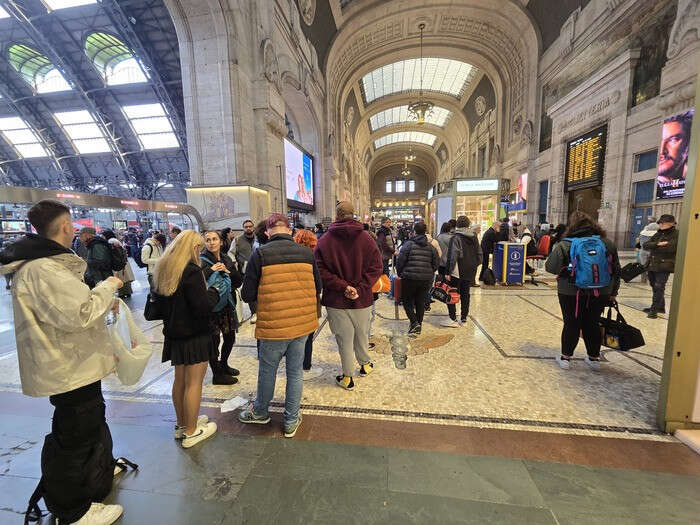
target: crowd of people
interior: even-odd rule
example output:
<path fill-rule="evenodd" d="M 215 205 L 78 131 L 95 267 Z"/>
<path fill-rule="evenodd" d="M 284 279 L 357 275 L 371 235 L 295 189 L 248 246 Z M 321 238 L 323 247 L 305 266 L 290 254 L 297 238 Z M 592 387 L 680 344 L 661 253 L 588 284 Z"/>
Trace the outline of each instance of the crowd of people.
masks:
<path fill-rule="evenodd" d="M 486 277 L 496 242 L 515 236 L 526 245 L 547 234 L 551 241 L 545 270 L 557 276 L 557 289 L 563 320 L 559 366 L 567 370 L 581 335 L 587 351 L 586 365 L 600 369 L 601 332 L 597 323 L 605 307 L 615 303 L 619 291 L 621 270 L 616 246 L 597 222 L 583 212 L 573 212 L 564 228 L 537 226 L 534 233 L 518 222 L 495 221 L 479 239 L 480 230 L 464 215 L 444 223 L 437 238 L 430 237 L 426 224 L 418 220 L 397 239 L 390 218 L 382 218 L 378 230 L 356 220 L 352 203 L 338 202 L 334 223 L 308 230 L 298 224 L 294 229 L 285 215 L 275 213 L 257 224 L 247 219 L 238 238 L 231 229 L 198 232 L 173 228 L 168 237 L 156 231 L 138 247 L 128 235 L 120 239 L 110 229 L 98 233 L 88 226 L 75 235 L 69 207 L 48 199 L 32 206 L 27 217 L 36 230 L 0 252 L 1 273 L 13 276 L 12 295 L 20 371 L 23 393 L 48 398 L 55 408 L 50 441 L 45 442 L 45 452 L 61 458 L 37 489 L 61 523 L 112 523 L 123 512 L 119 505 L 104 505 L 83 478 L 96 472 L 62 472 L 82 460 L 100 442 L 109 460 L 91 468 L 115 467 L 100 382 L 115 369 L 105 318 L 116 306 L 115 295 L 130 296 L 134 274 L 126 255 L 138 256 L 148 275 L 151 300 L 163 319 L 162 361 L 174 366 L 172 400 L 176 416 L 174 438 L 188 449 L 215 434 L 217 425 L 199 412 L 206 369 L 211 366 L 214 385 L 235 385 L 240 372 L 228 363 L 240 322 L 239 299 L 249 305 L 259 349 L 256 399 L 238 414 L 244 424 L 267 424 L 280 361 L 285 357 L 286 377 L 283 436 L 293 438 L 302 423 L 301 402 L 304 377 L 312 369 L 313 337 L 318 328 L 322 305 L 338 347 L 341 369 L 334 382 L 344 390 L 353 390 L 356 380 L 370 375 L 375 366 L 370 355 L 371 326 L 382 280 L 388 276 L 401 282 L 400 298 L 409 321 L 407 329 L 410 338 L 420 336 L 435 281 L 445 283 L 459 295 L 459 319 L 456 304 L 447 304 L 443 327 L 458 328 L 469 320 L 470 290 Z M 640 238 L 639 248 L 645 255 L 653 297 L 648 313 L 652 319 L 665 312 L 664 289 L 674 265 L 678 236 L 673 215 L 662 215 L 650 236 Z"/>

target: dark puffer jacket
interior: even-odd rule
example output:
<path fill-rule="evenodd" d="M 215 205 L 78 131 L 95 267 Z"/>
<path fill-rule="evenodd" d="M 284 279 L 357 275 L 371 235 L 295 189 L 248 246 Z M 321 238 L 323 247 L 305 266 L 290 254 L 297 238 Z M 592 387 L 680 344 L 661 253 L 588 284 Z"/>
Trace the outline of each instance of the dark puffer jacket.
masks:
<path fill-rule="evenodd" d="M 414 237 L 406 241 L 402 246 L 397 259 L 397 269 L 399 276 L 403 279 L 421 281 L 431 281 L 438 268 L 440 259 L 435 248 L 429 243 L 425 234 L 421 234 Z"/>
<path fill-rule="evenodd" d="M 650 252 L 649 266 L 647 270 L 658 272 L 669 272 L 673 273 L 675 268 L 675 260 L 677 248 L 679 231 L 674 227 L 663 230 L 658 230 L 648 242 L 644 243 L 642 248 Z M 658 244 L 665 241 L 667 245 L 659 246 Z"/>
<path fill-rule="evenodd" d="M 85 275 L 85 281 L 90 288 L 94 288 L 96 284 L 104 280 L 113 275 L 111 251 L 108 242 L 100 236 L 94 236 L 87 244 L 87 269 Z"/>

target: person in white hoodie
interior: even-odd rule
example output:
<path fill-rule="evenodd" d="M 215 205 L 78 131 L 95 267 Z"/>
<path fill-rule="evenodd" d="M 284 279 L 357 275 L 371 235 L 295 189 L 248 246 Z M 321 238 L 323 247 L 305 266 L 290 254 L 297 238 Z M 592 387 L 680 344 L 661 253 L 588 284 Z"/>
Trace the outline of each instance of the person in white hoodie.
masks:
<path fill-rule="evenodd" d="M 159 234 L 157 231 L 153 236 L 147 239 L 144 243 L 141 250 L 141 258 L 143 263 L 147 265 L 147 273 L 149 277 L 149 283 L 150 281 L 150 277 L 153 273 L 157 262 L 163 254 L 163 245 L 159 242 L 157 238 Z"/>
<path fill-rule="evenodd" d="M 15 333 L 22 390 L 27 396 L 48 397 L 54 408 L 52 433 L 47 436 L 42 451 L 42 479 L 30 501 L 29 513 L 38 511 L 36 504 L 42 496 L 48 508 L 61 523 L 92 524 L 112 524 L 122 513 L 122 506 L 97 503 L 106 497 L 111 489 L 115 463 L 112 454 L 112 442 L 105 418 L 105 407 L 100 381 L 115 369 L 115 361 L 105 318 L 114 304 L 114 295 L 123 283 L 117 277 L 109 276 L 91 289 L 83 282 L 87 263 L 72 251 L 73 226 L 69 207 L 57 201 L 43 200 L 31 207 L 27 217 L 38 234 L 29 234 L 0 253 L 0 273 L 13 275 L 12 293 Z"/>

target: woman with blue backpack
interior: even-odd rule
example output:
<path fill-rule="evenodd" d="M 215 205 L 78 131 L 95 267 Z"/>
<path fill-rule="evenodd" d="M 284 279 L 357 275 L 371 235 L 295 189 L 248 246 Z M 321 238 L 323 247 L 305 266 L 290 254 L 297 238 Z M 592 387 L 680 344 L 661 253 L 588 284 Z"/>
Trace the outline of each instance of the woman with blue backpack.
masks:
<path fill-rule="evenodd" d="M 232 385 L 238 383 L 239 370 L 228 366 L 228 360 L 235 342 L 235 336 L 238 326 L 238 320 L 235 312 L 236 298 L 235 289 L 241 286 L 243 278 L 239 272 L 235 263 L 223 249 L 224 242 L 219 231 L 206 231 L 204 237 L 205 249 L 200 256 L 202 269 L 208 287 L 215 287 L 220 293 L 219 303 L 214 307 L 210 320 L 210 325 L 214 347 L 214 351 L 210 360 L 214 385 Z M 219 346 L 221 342 L 221 355 L 219 358 Z"/>
<path fill-rule="evenodd" d="M 558 295 L 564 323 L 561 339 L 561 355 L 556 358 L 561 369 L 569 369 L 572 356 L 582 333 L 587 352 L 585 363 L 594 370 L 598 370 L 600 365 L 601 331 L 599 325 L 599 319 L 606 305 L 615 303 L 620 284 L 620 265 L 616 246 L 606 235 L 603 229 L 588 215 L 577 210 L 570 215 L 567 228 L 561 239 L 552 250 L 546 262 L 546 271 L 557 275 Z"/>

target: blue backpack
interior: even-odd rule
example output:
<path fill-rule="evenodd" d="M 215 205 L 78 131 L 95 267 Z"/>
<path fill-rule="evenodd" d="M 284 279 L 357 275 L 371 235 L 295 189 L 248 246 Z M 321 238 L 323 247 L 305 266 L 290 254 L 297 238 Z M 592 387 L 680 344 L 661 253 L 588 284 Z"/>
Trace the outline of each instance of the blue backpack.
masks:
<path fill-rule="evenodd" d="M 568 267 L 571 277 L 578 289 L 591 289 L 596 290 L 610 285 L 612 278 L 612 258 L 607 253 L 606 246 L 598 235 L 586 237 L 567 238 L 563 239 L 570 242 L 570 262 Z"/>
<path fill-rule="evenodd" d="M 213 272 L 207 280 L 207 287 L 213 287 L 219 292 L 219 300 L 213 309 L 213 312 L 219 312 L 224 309 L 226 305 L 230 303 L 233 305 L 231 280 L 229 275 L 223 272 Z M 211 265 L 215 264 L 206 257 L 202 256 L 200 258 Z"/>

